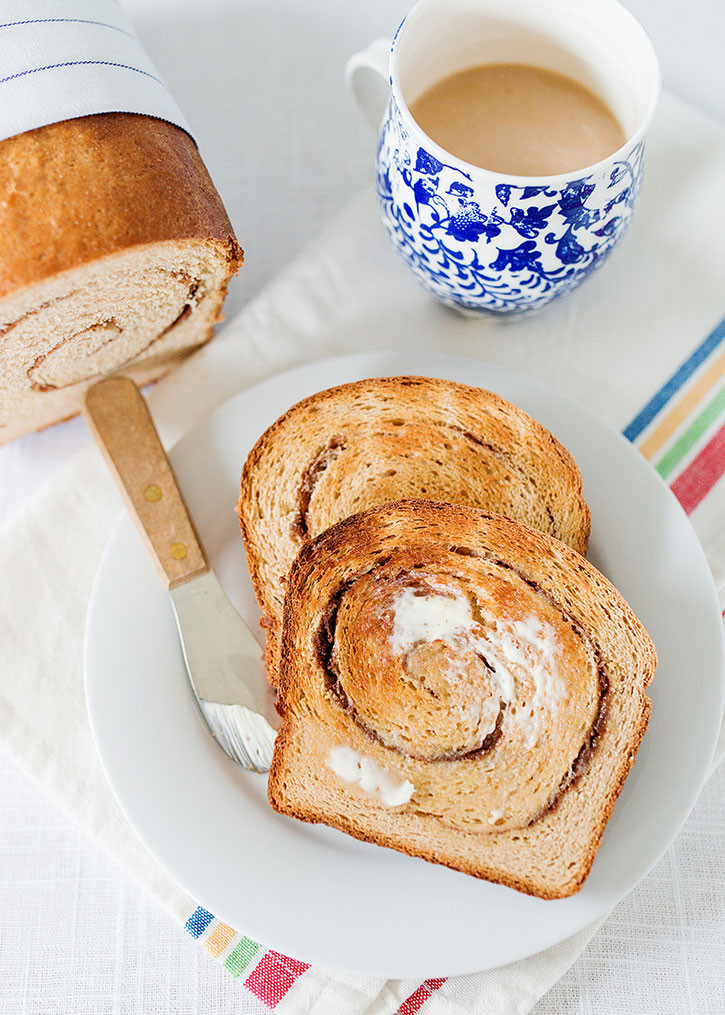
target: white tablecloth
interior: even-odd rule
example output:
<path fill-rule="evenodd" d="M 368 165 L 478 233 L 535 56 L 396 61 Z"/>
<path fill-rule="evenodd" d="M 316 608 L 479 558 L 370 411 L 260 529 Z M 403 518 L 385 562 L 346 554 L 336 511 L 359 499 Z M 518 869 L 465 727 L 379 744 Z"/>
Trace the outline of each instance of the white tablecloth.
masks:
<path fill-rule="evenodd" d="M 126 4 L 142 38 L 194 128 L 209 168 L 224 198 L 248 259 L 226 307 L 229 315 L 246 303 L 369 178 L 374 142 L 341 87 L 344 58 L 374 36 L 391 32 L 409 5 L 393 0 L 372 0 L 356 6 L 321 0 L 195 4 L 188 0 L 131 0 Z M 7 1013 L 261 1011 L 252 999 L 62 815 L 4 757 L 0 762 L 0 1010 Z M 620 904 L 576 965 L 537 1007 L 537 1015 L 635 1012 L 725 1012 L 725 770 L 710 782 L 679 839 L 640 888 Z M 725 122 L 725 70 L 721 58 L 725 11 L 704 0 L 694 0 L 684 9 L 670 0 L 631 2 L 658 44 L 667 86 Z M 0 519 L 10 512 L 74 450 L 87 442 L 85 426 L 75 421 L 0 449 Z"/>

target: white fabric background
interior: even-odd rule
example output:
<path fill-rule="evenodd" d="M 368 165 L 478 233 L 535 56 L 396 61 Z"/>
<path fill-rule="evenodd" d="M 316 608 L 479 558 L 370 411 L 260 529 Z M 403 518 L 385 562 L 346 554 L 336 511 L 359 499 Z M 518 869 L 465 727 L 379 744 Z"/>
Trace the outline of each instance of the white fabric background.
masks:
<path fill-rule="evenodd" d="M 191 4 L 191 0 L 134 0 L 126 5 L 148 50 L 190 121 L 249 258 L 227 306 L 229 315 L 249 300 L 369 178 L 374 143 L 342 88 L 341 75 L 345 57 L 375 35 L 392 32 L 408 5 L 397 0 L 372 0 L 354 6 L 323 0 Z M 44 798 L 6 759 L 0 760 L 0 1010 L 10 1013 L 91 1012 L 259 1012 L 262 1008 Z M 725 771 L 720 771 L 710 783 L 681 836 L 642 887 L 620 905 L 575 966 L 538 1006 L 537 1015 L 635 1012 L 722 1012 L 725 1008 Z M 721 62 L 725 12 L 705 0 L 693 0 L 685 10 L 669 0 L 631 3 L 658 43 L 667 86 L 725 122 L 725 70 Z M 0 449 L 0 518 L 13 509 L 69 452 L 87 442 L 83 425 L 72 423 Z"/>

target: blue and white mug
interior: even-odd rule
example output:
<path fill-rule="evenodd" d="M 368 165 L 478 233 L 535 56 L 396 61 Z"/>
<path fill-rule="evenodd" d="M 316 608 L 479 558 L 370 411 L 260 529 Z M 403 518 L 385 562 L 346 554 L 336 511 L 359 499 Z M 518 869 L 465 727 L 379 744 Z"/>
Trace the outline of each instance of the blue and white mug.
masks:
<path fill-rule="evenodd" d="M 575 288 L 604 262 L 629 225 L 641 184 L 645 139 L 660 92 L 660 72 L 654 48 L 640 23 L 616 0 L 419 0 L 400 26 L 393 41 L 380 39 L 348 61 L 345 76 L 362 110 L 380 132 L 376 176 L 378 201 L 385 229 L 419 281 L 436 299 L 465 312 L 517 313 L 537 309 Z M 601 96 L 618 118 L 628 139 L 612 156 L 584 169 L 553 176 L 519 177 L 488 171 L 451 155 L 424 133 L 410 114 L 410 104 L 435 82 L 456 71 L 484 63 L 517 63 L 534 65 L 569 76 Z"/>

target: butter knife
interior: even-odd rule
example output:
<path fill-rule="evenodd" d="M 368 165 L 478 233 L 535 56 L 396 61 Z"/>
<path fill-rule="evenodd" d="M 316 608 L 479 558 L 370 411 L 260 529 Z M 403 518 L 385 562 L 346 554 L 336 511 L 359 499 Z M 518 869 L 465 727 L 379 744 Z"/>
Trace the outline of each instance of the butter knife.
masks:
<path fill-rule="evenodd" d="M 225 753 L 241 767 L 262 773 L 270 769 L 274 740 L 274 708 L 257 641 L 226 596 L 210 567 L 143 397 L 132 380 L 115 375 L 89 386 L 83 398 L 83 414 L 160 576 L 169 592 L 190 684 L 207 725 Z"/>

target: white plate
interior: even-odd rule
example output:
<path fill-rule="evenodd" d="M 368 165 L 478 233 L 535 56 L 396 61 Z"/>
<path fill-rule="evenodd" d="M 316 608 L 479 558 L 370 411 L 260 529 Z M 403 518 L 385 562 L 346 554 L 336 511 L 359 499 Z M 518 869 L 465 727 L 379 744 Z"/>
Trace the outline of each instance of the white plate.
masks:
<path fill-rule="evenodd" d="M 650 727 L 611 819 L 589 880 L 575 897 L 549 903 L 314 826 L 276 815 L 267 805 L 265 779 L 242 771 L 226 759 L 204 726 L 188 686 L 168 598 L 128 517 L 120 520 L 99 568 L 88 615 L 85 659 L 88 708 L 98 749 L 111 785 L 132 826 L 161 864 L 194 899 L 227 923 L 260 942 L 308 962 L 377 976 L 423 978 L 489 969 L 531 955 L 566 938 L 609 910 L 655 863 L 686 818 L 703 783 L 718 734 L 723 704 L 723 638 L 714 587 L 705 556 L 682 510 L 663 482 L 626 440 L 583 408 L 541 383 L 503 368 L 471 359 L 372 353 L 323 361 L 287 372 L 238 395 L 185 437 L 170 456 L 215 571 L 243 616 L 256 628 L 259 615 L 248 577 L 234 509 L 243 460 L 261 432 L 295 401 L 325 387 L 362 377 L 412 373 L 439 376 L 487 387 L 514 401 L 542 422 L 572 451 L 581 469 L 593 524 L 588 558 L 617 585 L 651 633 L 659 654 L 659 668 L 651 690 L 653 709 Z"/>

